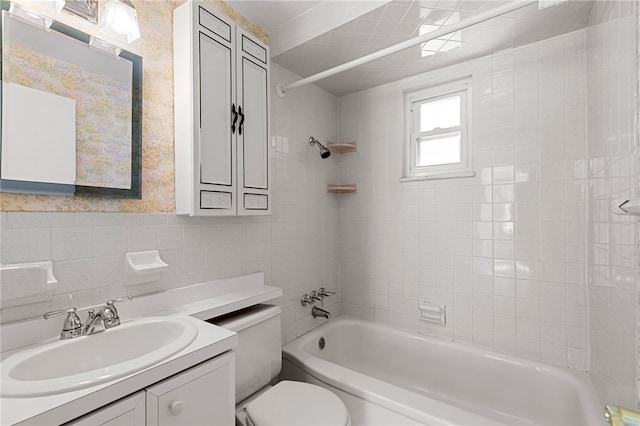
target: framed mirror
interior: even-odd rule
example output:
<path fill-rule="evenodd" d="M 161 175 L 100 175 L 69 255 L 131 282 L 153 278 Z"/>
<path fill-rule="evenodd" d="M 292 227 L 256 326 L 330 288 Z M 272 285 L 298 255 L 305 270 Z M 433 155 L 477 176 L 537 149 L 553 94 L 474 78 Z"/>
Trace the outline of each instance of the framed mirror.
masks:
<path fill-rule="evenodd" d="M 1 112 L 2 118 L 0 170 L 0 191 L 57 195 L 76 195 L 141 199 L 142 148 L 142 58 L 132 53 L 118 48 L 68 26 L 54 21 L 48 28 L 32 23 L 9 10 L 9 2 L 2 1 L 2 93 Z"/>

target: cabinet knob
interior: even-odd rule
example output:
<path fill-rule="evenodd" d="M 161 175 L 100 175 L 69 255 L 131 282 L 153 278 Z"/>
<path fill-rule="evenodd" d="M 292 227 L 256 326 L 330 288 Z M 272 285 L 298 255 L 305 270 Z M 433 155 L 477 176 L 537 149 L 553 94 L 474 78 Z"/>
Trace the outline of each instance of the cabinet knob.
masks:
<path fill-rule="evenodd" d="M 184 402 L 177 400 L 179 401 L 174 401 L 170 402 L 169 407 L 169 409 L 172 415 L 176 416 L 180 414 L 183 410 L 184 406 Z"/>

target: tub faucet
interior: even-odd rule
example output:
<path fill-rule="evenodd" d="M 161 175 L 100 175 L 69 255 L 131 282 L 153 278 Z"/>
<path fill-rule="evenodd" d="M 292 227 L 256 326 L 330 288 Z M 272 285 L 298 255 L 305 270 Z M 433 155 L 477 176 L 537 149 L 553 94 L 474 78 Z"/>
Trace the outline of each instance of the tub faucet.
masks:
<path fill-rule="evenodd" d="M 313 318 L 322 317 L 328 319 L 332 318 L 331 317 L 331 313 L 321 308 L 319 308 L 315 306 L 314 305 L 311 312 L 313 317 Z"/>

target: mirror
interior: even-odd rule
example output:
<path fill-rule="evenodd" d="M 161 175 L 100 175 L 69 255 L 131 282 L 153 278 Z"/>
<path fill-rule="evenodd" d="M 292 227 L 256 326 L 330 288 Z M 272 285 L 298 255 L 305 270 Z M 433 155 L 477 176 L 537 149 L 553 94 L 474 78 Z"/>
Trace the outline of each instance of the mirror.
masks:
<path fill-rule="evenodd" d="M 2 20 L 2 128 L 0 172 L 0 191 L 5 192 L 98 196 L 141 199 L 141 173 L 142 57 L 117 48 L 63 24 L 54 21 L 49 30 L 22 19 L 7 9 L 3 1 Z"/>

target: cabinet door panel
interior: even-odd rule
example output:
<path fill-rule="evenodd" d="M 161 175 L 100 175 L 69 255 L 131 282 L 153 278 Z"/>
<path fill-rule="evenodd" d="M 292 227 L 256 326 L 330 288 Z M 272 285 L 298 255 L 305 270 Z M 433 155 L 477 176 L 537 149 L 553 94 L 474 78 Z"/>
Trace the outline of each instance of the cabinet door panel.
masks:
<path fill-rule="evenodd" d="M 268 150 L 268 116 L 267 89 L 267 70 L 246 58 L 242 58 L 242 105 L 246 117 L 242 136 L 243 142 L 243 152 L 244 188 L 268 189 Z"/>
<path fill-rule="evenodd" d="M 230 48 L 220 43 L 207 35 L 200 32 L 200 155 L 201 183 L 206 183 L 231 186 L 233 182 L 233 163 L 234 159 L 233 150 L 231 125 L 232 119 L 232 52 Z"/>
<path fill-rule="evenodd" d="M 235 355 L 231 352 L 213 359 L 164 381 L 152 387 L 147 389 L 147 425 L 187 426 L 220 425 L 234 425 L 235 381 Z"/>
<path fill-rule="evenodd" d="M 65 426 L 145 426 L 145 392 L 141 391 L 137 393 L 108 405 L 71 422 L 67 423 Z"/>

